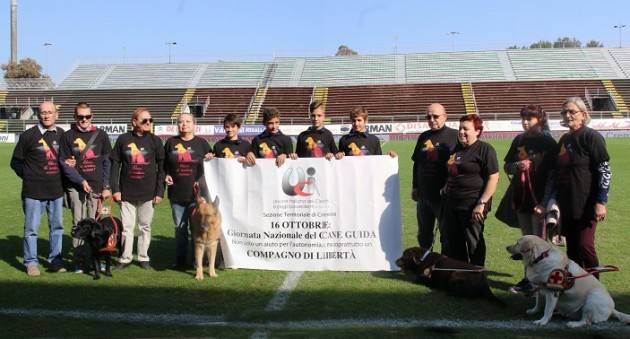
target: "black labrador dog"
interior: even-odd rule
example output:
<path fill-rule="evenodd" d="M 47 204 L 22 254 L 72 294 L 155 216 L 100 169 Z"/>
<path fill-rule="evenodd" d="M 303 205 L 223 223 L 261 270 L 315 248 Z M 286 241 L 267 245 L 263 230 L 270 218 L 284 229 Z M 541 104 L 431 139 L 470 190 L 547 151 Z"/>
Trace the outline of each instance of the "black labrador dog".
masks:
<path fill-rule="evenodd" d="M 108 244 L 109 237 L 113 234 L 115 229 L 114 222 L 116 222 L 118 226 L 117 250 L 120 252 L 122 224 L 119 218 L 113 217 L 104 217 L 97 221 L 92 218 L 87 218 L 79 221 L 77 225 L 72 230 L 71 235 L 75 238 L 82 239 L 91 249 L 92 262 L 94 270 L 94 280 L 100 279 L 100 265 L 101 259 L 105 259 L 106 265 L 105 275 L 111 277 L 111 257 L 112 251 L 108 250 L 104 251 Z"/>
<path fill-rule="evenodd" d="M 454 296 L 476 298 L 483 298 L 494 302 L 500 306 L 505 306 L 504 302 L 496 297 L 492 292 L 489 286 L 487 278 L 487 272 L 481 267 L 447 257 L 438 253 L 432 252 L 420 247 L 412 247 L 405 250 L 401 258 L 397 259 L 396 264 L 402 269 L 404 273 L 413 277 L 415 282 L 431 288 L 441 289 Z"/>

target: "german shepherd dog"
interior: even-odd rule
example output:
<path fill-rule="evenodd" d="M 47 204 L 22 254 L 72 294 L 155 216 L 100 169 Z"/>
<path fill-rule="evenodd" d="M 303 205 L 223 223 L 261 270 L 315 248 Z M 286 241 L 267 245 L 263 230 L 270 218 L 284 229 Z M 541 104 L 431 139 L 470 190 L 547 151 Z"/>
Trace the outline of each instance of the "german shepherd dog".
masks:
<path fill-rule="evenodd" d="M 114 232 L 115 227 L 114 224 L 115 221 L 120 229 L 122 224 L 119 218 L 113 217 L 104 217 L 98 221 L 92 218 L 87 218 L 79 221 L 77 225 L 72 230 L 71 235 L 75 238 L 84 240 L 86 244 L 90 246 L 92 261 L 94 272 L 94 280 L 100 279 L 100 265 L 101 259 L 105 259 L 106 263 L 106 269 L 104 273 L 107 276 L 112 277 L 111 268 L 111 250 L 104 251 L 108 245 L 108 239 Z M 120 251 L 121 237 L 121 233 L 119 229 L 117 243 L 118 247 L 116 250 Z"/>
<path fill-rule="evenodd" d="M 217 252 L 218 243 L 221 236 L 221 216 L 218 208 L 219 204 L 219 199 L 217 196 L 214 201 L 209 203 L 202 198 L 197 199 L 196 207 L 191 216 L 192 233 L 195 246 L 195 265 L 196 271 L 195 280 L 204 280 L 203 263 L 204 251 L 208 257 L 209 273 L 210 277 L 217 277 L 215 270 L 215 263 Z"/>
<path fill-rule="evenodd" d="M 416 283 L 422 284 L 428 287 L 433 288 L 441 289 L 452 295 L 461 297 L 482 298 L 492 301 L 500 306 L 505 306 L 504 302 L 496 297 L 492 292 L 489 286 L 487 278 L 487 272 L 481 267 L 462 262 L 434 252 L 429 252 L 425 249 L 420 247 L 412 247 L 405 250 L 401 258 L 397 259 L 396 263 L 407 275 L 411 275 Z"/>

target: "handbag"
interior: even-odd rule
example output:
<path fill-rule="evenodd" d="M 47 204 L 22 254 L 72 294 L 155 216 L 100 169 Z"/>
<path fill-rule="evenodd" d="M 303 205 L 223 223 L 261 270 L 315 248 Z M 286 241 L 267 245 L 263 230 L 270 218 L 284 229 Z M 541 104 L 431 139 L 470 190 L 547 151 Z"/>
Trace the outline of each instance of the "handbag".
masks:
<path fill-rule="evenodd" d="M 497 209 L 495 213 L 495 217 L 500 221 L 511 227 L 520 228 L 520 226 L 518 222 L 517 213 L 514 206 L 513 199 L 513 191 L 514 191 L 511 178 L 510 179 L 510 183 L 507 188 L 504 195 L 501 200 Z"/>

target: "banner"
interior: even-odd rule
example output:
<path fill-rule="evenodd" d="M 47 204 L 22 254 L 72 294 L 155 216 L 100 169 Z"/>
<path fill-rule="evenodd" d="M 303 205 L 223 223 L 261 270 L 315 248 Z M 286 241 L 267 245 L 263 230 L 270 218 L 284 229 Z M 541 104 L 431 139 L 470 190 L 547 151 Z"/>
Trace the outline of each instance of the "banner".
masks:
<path fill-rule="evenodd" d="M 387 156 L 368 156 L 364 157 L 345 157 L 341 160 L 330 161 L 320 158 L 289 160 L 278 169 L 273 159 L 256 159 L 256 166 L 246 166 L 233 159 L 216 159 L 204 162 L 205 174 L 211 199 L 218 197 L 222 220 L 222 249 L 227 267 L 276 270 L 303 271 L 337 270 L 344 271 L 388 271 L 399 270 L 394 261 L 402 254 L 398 159 Z"/>

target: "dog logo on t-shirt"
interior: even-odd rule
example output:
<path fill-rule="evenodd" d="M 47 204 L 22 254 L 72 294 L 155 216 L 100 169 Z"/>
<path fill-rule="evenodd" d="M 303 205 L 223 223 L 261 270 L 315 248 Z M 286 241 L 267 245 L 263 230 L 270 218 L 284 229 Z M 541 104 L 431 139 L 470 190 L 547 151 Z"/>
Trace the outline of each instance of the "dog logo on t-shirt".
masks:
<path fill-rule="evenodd" d="M 234 158 L 235 156 L 235 154 L 229 149 L 231 148 L 225 147 L 222 152 L 224 156 L 224 158 Z M 238 151 L 235 152 L 238 154 Z"/>
<path fill-rule="evenodd" d="M 87 146 L 85 142 L 80 138 L 76 138 L 73 143 L 73 144 L 77 145 L 77 150 L 78 148 L 79 153 L 83 152 Z M 85 153 L 83 157 L 84 160 L 96 158 L 96 154 L 95 156 L 93 149 L 92 151 L 92 147 L 85 152 Z"/>
<path fill-rule="evenodd" d="M 450 176 L 454 177 L 458 175 L 457 164 L 457 160 L 459 160 L 458 156 L 457 158 L 457 153 L 452 153 L 454 154 L 451 154 L 447 163 L 448 173 L 449 171 Z"/>
<path fill-rule="evenodd" d="M 261 143 L 259 146 L 260 150 L 260 154 L 264 157 L 262 158 L 275 158 L 276 156 L 275 146 L 271 146 L 275 149 L 270 148 L 266 143 Z"/>
<path fill-rule="evenodd" d="M 178 162 L 192 162 L 192 158 L 189 150 L 180 143 L 174 146 L 174 147 L 178 154 Z"/>
<path fill-rule="evenodd" d="M 431 140 L 430 139 L 426 141 L 425 140 L 423 151 L 427 152 L 426 153 L 426 159 L 429 161 L 437 161 L 438 159 L 438 151 L 437 147 L 433 144 Z"/>
<path fill-rule="evenodd" d="M 45 154 L 47 160 L 56 160 L 56 156 L 54 152 L 53 152 L 48 144 L 45 139 L 41 138 L 38 142 L 38 143 L 42 144 L 42 147 Z"/>
<path fill-rule="evenodd" d="M 360 148 L 353 142 L 348 145 L 348 146 L 353 156 L 359 156 L 366 155 L 367 151 L 367 150 L 362 147 L 363 148 Z"/>
<path fill-rule="evenodd" d="M 135 143 L 131 143 L 126 146 L 130 149 L 131 157 L 130 159 L 132 164 L 148 164 L 145 160 L 143 152 L 139 149 Z"/>
<path fill-rule="evenodd" d="M 561 165 L 568 165 L 570 162 L 570 156 L 569 154 L 571 149 L 571 145 L 569 144 L 565 145 L 567 146 L 566 148 L 564 143 L 560 146 L 560 150 L 558 156 L 558 164 Z M 568 151 L 567 149 L 568 146 Z"/>
<path fill-rule="evenodd" d="M 311 152 L 311 156 L 314 157 L 323 157 L 324 155 L 322 149 L 319 144 L 322 142 L 318 141 L 320 140 L 316 141 L 311 137 L 308 137 L 305 141 L 308 147 L 308 148 Z"/>

